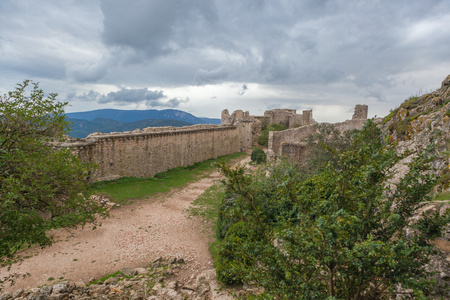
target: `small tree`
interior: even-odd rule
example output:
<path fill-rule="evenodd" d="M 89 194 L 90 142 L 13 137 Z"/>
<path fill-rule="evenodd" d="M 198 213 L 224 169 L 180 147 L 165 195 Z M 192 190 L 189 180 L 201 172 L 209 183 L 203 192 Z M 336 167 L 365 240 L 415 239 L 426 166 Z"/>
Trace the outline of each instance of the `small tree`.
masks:
<path fill-rule="evenodd" d="M 47 232 L 51 229 L 62 227 L 71 227 L 88 222 L 94 222 L 97 214 L 104 215 L 105 211 L 94 202 L 83 195 L 86 191 L 88 184 L 86 180 L 88 169 L 92 167 L 82 162 L 67 149 L 53 147 L 54 142 L 61 141 L 64 134 L 68 132 L 69 127 L 64 114 L 64 108 L 67 103 L 56 102 L 56 94 L 50 94 L 47 98 L 37 84 L 26 80 L 13 91 L 0 97 L 0 263 L 12 256 L 18 249 L 35 244 L 46 246 L 53 242 L 53 238 Z M 31 83 L 32 89 L 28 91 Z"/>
<path fill-rule="evenodd" d="M 251 160 L 257 162 L 255 163 L 260 164 L 266 162 L 266 154 L 263 149 L 259 148 L 257 148 L 253 150 L 251 154 Z"/>
<path fill-rule="evenodd" d="M 262 146 L 268 147 L 268 142 L 269 132 L 272 131 L 282 131 L 287 129 L 288 128 L 284 125 L 280 124 L 273 123 L 275 124 L 272 124 L 263 129 L 260 135 L 257 140 L 259 145 L 264 145 Z"/>
<path fill-rule="evenodd" d="M 227 254 L 227 266 L 237 270 L 224 272 L 223 276 L 239 274 L 241 280 L 256 283 L 264 288 L 264 296 L 286 299 L 373 299 L 388 298 L 395 294 L 397 287 L 414 290 L 417 295 L 431 294 L 434 287 L 425 266 L 434 250 L 430 240 L 440 235 L 443 226 L 448 223 L 448 215 L 444 218 L 437 215 L 424 215 L 418 222 L 411 224 L 411 218 L 423 201 L 428 199 L 427 195 L 434 183 L 434 177 L 427 171 L 431 157 L 429 150 L 419 154 L 409 165 L 409 172 L 398 182 L 393 180 L 393 167 L 402 157 L 397 155 L 393 147 L 382 142 L 380 130 L 370 120 L 361 131 L 354 135 L 349 145 L 342 150 L 327 148 L 334 158 L 310 176 L 298 174 L 295 167 L 283 165 L 273 170 L 269 178 L 264 174 L 246 175 L 242 167 L 233 170 L 223 165 L 221 170 L 227 177 L 226 185 L 230 203 L 222 212 L 232 220 L 244 222 L 248 232 L 253 232 L 259 239 L 228 239 L 226 233 L 223 252 Z M 237 248 L 242 250 L 230 252 Z"/>

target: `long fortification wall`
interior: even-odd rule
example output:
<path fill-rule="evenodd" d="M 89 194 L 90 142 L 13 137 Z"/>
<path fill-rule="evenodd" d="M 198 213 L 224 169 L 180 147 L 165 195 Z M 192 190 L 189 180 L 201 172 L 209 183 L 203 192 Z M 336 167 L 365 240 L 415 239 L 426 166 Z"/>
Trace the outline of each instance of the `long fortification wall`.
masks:
<path fill-rule="evenodd" d="M 242 122 L 236 126 L 200 126 L 184 127 L 180 129 L 168 128 L 153 129 L 123 133 L 91 135 L 80 142 L 73 142 L 64 144 L 65 147 L 69 147 L 85 161 L 97 163 L 98 168 L 90 174 L 91 179 L 99 181 L 116 179 L 122 177 L 149 177 L 172 168 L 191 165 L 195 163 L 245 150 L 251 147 L 251 127 L 249 123 Z"/>

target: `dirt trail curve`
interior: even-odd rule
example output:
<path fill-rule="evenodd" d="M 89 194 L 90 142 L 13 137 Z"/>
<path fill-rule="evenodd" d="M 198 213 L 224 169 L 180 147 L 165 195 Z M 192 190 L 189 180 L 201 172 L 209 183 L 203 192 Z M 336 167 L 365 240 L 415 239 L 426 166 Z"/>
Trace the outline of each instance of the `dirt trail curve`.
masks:
<path fill-rule="evenodd" d="M 197 275 L 204 270 L 212 268 L 211 256 L 208 250 L 208 236 L 203 229 L 204 225 L 199 218 L 189 218 L 185 211 L 196 198 L 221 177 L 218 172 L 214 172 L 207 177 L 191 184 L 186 187 L 175 192 L 146 200 L 139 200 L 132 204 L 112 209 L 110 213 L 110 217 L 102 221 L 102 226 L 94 230 L 87 228 L 74 230 L 70 233 L 64 230 L 55 231 L 56 241 L 51 247 L 42 249 L 38 247 L 27 250 L 23 255 L 32 255 L 20 264 L 14 264 L 9 272 L 14 273 L 31 273 L 30 277 L 19 279 L 13 287 L 5 287 L 4 291 L 16 290 L 20 288 L 27 289 L 50 283 L 49 278 L 88 282 L 93 278 L 97 279 L 107 274 L 112 273 L 126 266 L 133 267 L 146 266 L 154 260 L 160 257 L 167 258 L 172 257 L 185 258 L 185 266 L 178 276 L 178 280 L 186 280 Z M 6 269 L 0 269 L 0 279 L 9 274 Z M 249 161 L 247 156 L 242 162 Z"/>

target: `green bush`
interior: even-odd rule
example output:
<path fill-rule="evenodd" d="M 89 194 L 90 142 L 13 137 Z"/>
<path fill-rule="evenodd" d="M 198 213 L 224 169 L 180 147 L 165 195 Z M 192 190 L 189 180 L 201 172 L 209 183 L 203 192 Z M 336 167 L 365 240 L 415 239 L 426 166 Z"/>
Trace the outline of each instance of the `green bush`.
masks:
<path fill-rule="evenodd" d="M 296 166 L 275 168 L 269 172 L 247 173 L 243 165 L 235 169 L 222 165 L 221 171 L 227 178 L 225 182 L 226 192 L 230 196 L 223 217 L 240 221 L 230 226 L 222 243 L 219 259 L 216 266 L 220 280 L 225 283 L 249 282 L 264 290 L 259 298 L 274 299 L 385 299 L 396 297 L 395 288 L 401 284 L 402 288 L 412 290 L 418 295 L 438 295 L 437 285 L 430 280 L 431 273 L 424 268 L 434 250 L 430 241 L 441 234 L 443 228 L 449 223 L 448 214 L 443 217 L 433 214 L 425 214 L 412 226 L 409 220 L 428 198 L 436 179 L 430 172 L 433 151 L 429 147 L 408 164 L 409 170 L 394 187 L 395 193 L 391 193 L 393 168 L 403 157 L 396 154 L 394 145 L 386 145 L 381 138 L 382 133 L 375 123 L 369 120 L 362 130 L 352 135 L 347 145 L 340 151 L 341 143 L 326 147 L 333 158 L 314 172 L 301 172 Z"/>
<path fill-rule="evenodd" d="M 258 164 L 266 162 L 266 159 L 267 157 L 265 153 L 259 153 L 256 158 L 257 165 Z"/>
<path fill-rule="evenodd" d="M 269 133 L 266 129 L 265 131 L 262 131 L 260 136 L 259 136 L 257 140 L 258 144 L 264 146 L 264 145 L 268 146 L 268 137 Z"/>
<path fill-rule="evenodd" d="M 245 277 L 254 262 L 249 255 L 245 255 L 245 252 L 247 252 L 246 245 L 248 241 L 256 241 L 259 239 L 259 235 L 245 224 L 245 222 L 241 221 L 231 226 L 226 235 L 219 249 L 219 255 L 216 264 L 217 277 L 218 281 L 228 285 L 242 284 Z"/>
<path fill-rule="evenodd" d="M 263 129 L 260 136 L 259 136 L 257 140 L 259 145 L 268 146 L 268 141 L 269 131 L 282 131 L 287 129 L 288 128 L 284 125 L 280 124 L 272 124 L 268 126 L 266 127 L 268 128 Z"/>
<path fill-rule="evenodd" d="M 266 153 L 261 148 L 257 148 L 253 150 L 251 154 L 251 160 L 256 162 L 258 164 L 262 163 L 266 161 Z"/>
<path fill-rule="evenodd" d="M 286 126 L 282 124 L 278 124 L 274 123 L 275 124 L 272 124 L 267 127 L 268 131 L 282 131 L 287 129 L 287 126 Z"/>
<path fill-rule="evenodd" d="M 86 178 L 88 171 L 93 169 L 94 165 L 83 162 L 68 149 L 63 147 L 55 148 L 53 142 L 64 141 L 64 135 L 68 134 L 69 124 L 63 111 L 68 102 L 57 102 L 57 94 L 51 93 L 47 96 L 37 83 L 27 80 L 18 85 L 15 90 L 0 96 L 0 265 L 7 262 L 18 251 L 33 245 L 48 246 L 55 241 L 54 237 L 49 231 L 60 227 L 72 228 L 89 223 L 94 227 L 99 216 L 107 216 L 106 210 L 88 196 L 88 182 Z M 0 290 L 4 281 L 0 280 Z"/>

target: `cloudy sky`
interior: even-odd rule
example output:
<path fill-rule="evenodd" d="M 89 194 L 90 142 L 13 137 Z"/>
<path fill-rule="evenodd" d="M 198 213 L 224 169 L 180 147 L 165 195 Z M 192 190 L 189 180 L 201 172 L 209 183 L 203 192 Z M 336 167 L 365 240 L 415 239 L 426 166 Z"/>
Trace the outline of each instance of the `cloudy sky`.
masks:
<path fill-rule="evenodd" d="M 355 104 L 368 104 L 370 116 L 383 116 L 410 96 L 435 90 L 450 72 L 450 1 L 446 0 L 162 0 L 39 0 L 0 0 L 0 90 L 3 95 L 25 79 L 37 81 L 45 92 L 57 92 L 59 101 L 69 101 L 68 112 L 107 108 L 130 109 L 180 109 L 198 116 L 219 118 L 223 108 L 249 110 L 251 114 L 262 115 L 265 110 L 275 108 L 312 109 L 315 120 L 335 122 L 351 118 Z"/>

